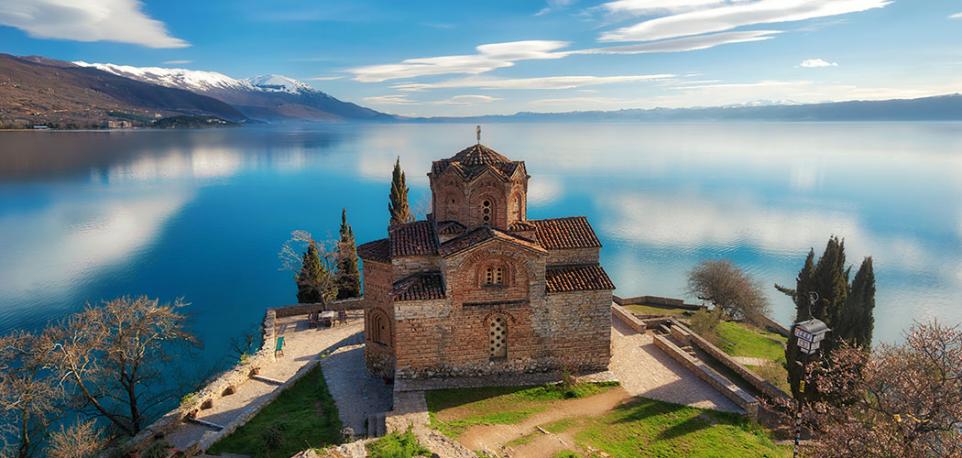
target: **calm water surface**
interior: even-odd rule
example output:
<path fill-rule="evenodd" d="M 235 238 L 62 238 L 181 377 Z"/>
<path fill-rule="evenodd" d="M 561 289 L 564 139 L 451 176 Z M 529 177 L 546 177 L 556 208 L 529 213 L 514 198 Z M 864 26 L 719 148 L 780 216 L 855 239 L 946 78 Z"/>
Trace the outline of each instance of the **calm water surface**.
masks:
<path fill-rule="evenodd" d="M 230 339 L 259 324 L 266 307 L 293 303 L 296 294 L 290 273 L 279 271 L 278 250 L 293 229 L 305 229 L 322 239 L 336 236 L 340 209 L 345 206 L 360 243 L 385 236 L 391 163 L 399 155 L 411 187 L 412 206 L 423 213 L 428 203 L 427 173 L 431 160 L 448 157 L 474 141 L 473 125 L 339 125 L 188 131 L 46 132 L 0 133 L 0 333 L 17 327 L 36 328 L 94 301 L 124 294 L 145 294 L 169 301 L 181 296 L 191 303 L 192 327 L 206 345 L 199 358 L 183 365 L 207 368 L 227 363 Z M 791 284 L 810 246 L 820 249 L 832 233 L 846 238 L 850 263 L 873 254 L 878 278 L 876 340 L 896 341 L 911 320 L 935 317 L 957 324 L 962 315 L 962 124 L 876 123 L 711 123 L 707 124 L 509 124 L 484 126 L 484 142 L 512 159 L 525 160 L 530 174 L 529 218 L 588 215 L 603 242 L 602 261 L 622 295 L 684 296 L 686 271 L 703 259 L 728 258 L 745 268 L 765 284 Z M 790 300 L 768 287 L 777 320 L 787 323 L 792 316 Z"/>

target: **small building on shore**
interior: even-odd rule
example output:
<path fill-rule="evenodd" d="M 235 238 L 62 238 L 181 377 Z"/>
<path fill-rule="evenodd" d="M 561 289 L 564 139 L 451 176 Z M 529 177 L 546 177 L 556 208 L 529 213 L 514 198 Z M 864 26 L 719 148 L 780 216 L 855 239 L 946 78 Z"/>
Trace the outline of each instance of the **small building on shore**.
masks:
<path fill-rule="evenodd" d="M 607 370 L 610 357 L 611 311 L 613 284 L 599 262 L 601 244 L 585 216 L 532 220 L 527 219 L 528 178 L 525 162 L 512 160 L 479 142 L 446 159 L 434 161 L 429 174 L 433 212 L 424 220 L 389 226 L 387 237 L 360 245 L 357 252 L 363 260 L 365 339 L 365 359 L 370 372 L 389 378 L 461 377 L 557 371 L 590 372 Z"/>

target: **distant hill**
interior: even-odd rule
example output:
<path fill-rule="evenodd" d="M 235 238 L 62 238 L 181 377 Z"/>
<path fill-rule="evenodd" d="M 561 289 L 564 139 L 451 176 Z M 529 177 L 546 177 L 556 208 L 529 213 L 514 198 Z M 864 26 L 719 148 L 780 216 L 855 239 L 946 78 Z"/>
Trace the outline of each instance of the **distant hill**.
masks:
<path fill-rule="evenodd" d="M 95 68 L 120 76 L 167 87 L 178 88 L 209 96 L 230 104 L 249 117 L 266 121 L 289 120 L 339 121 L 389 121 L 396 118 L 392 115 L 382 113 L 353 103 L 342 101 L 297 80 L 280 75 L 264 75 L 243 80 L 233 78 L 218 72 L 156 67 L 135 67 L 104 63 L 75 62 L 77 65 Z"/>
<path fill-rule="evenodd" d="M 211 116 L 234 122 L 246 121 L 247 117 L 231 105 L 211 97 L 178 88 L 163 87 L 122 77 L 93 68 L 76 66 L 70 63 L 33 56 L 22 58 L 0 53 L 0 127 L 26 127 L 38 124 L 67 128 L 103 127 L 111 120 L 128 120 L 137 125 L 146 125 L 155 119 L 180 115 Z"/>
<path fill-rule="evenodd" d="M 520 112 L 512 115 L 497 115 L 460 117 L 407 118 L 408 121 L 423 122 L 554 122 L 673 121 L 726 121 L 741 120 L 764 121 L 962 121 L 962 94 L 952 94 L 925 98 L 870 101 L 852 101 L 805 104 L 752 105 L 696 108 L 679 108 L 631 109 L 612 111 L 581 111 L 557 113 Z"/>

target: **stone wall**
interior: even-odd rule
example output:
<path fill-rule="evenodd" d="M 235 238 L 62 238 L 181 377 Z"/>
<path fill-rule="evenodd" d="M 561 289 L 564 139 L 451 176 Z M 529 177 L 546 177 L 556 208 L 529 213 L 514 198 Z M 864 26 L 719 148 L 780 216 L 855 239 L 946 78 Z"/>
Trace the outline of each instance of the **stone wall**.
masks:
<path fill-rule="evenodd" d="M 611 354 L 611 291 L 604 290 L 549 294 L 546 297 L 544 316 L 550 332 L 550 350 L 563 367 L 581 372 L 607 369 Z"/>
<path fill-rule="evenodd" d="M 436 271 L 440 270 L 440 258 L 437 256 L 407 256 L 403 257 L 396 257 L 392 259 L 393 271 L 392 281 L 388 284 L 393 284 L 393 282 L 415 273 L 427 271 Z"/>
<path fill-rule="evenodd" d="M 701 361 L 696 359 L 681 349 L 667 338 L 657 334 L 653 336 L 655 345 L 698 377 L 710 385 L 743 409 L 749 417 L 757 418 L 759 402 L 747 392 Z"/>
<path fill-rule="evenodd" d="M 581 248 L 579 249 L 568 249 L 550 250 L 548 256 L 547 265 L 565 265 L 578 264 L 597 263 L 599 259 L 600 248 Z"/>
<path fill-rule="evenodd" d="M 391 292 L 393 281 L 393 268 L 391 264 L 372 262 L 364 262 L 365 302 L 365 347 L 364 351 L 366 364 L 371 373 L 387 378 L 394 377 L 394 360 L 393 347 L 395 339 L 394 310 L 392 305 Z M 373 314 L 382 314 L 386 321 L 388 327 L 385 342 L 373 342 L 371 329 Z"/>

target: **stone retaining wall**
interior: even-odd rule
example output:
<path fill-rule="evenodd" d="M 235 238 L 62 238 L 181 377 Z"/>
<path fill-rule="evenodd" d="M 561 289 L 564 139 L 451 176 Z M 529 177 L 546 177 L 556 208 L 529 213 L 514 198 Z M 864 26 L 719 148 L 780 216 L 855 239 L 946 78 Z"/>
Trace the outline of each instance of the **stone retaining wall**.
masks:
<path fill-rule="evenodd" d="M 706 307 L 705 306 L 693 304 L 687 304 L 681 299 L 653 296 L 640 296 L 623 298 L 615 295 L 613 298 L 614 302 L 619 305 L 647 305 L 656 307 L 671 308 L 677 308 L 695 311 Z"/>
<path fill-rule="evenodd" d="M 616 304 L 612 304 L 612 318 L 620 320 L 636 332 L 643 333 L 646 331 L 646 324 L 641 320 L 636 317 L 622 306 Z"/>
<path fill-rule="evenodd" d="M 775 401 L 784 400 L 786 401 L 790 399 L 789 395 L 771 383 L 752 372 L 736 361 L 726 353 L 701 336 L 692 332 L 682 325 L 676 322 L 672 327 L 673 333 L 675 329 L 687 331 L 688 339 L 688 343 L 697 347 L 718 361 L 722 364 L 735 372 L 744 380 L 766 396 Z"/>
<path fill-rule="evenodd" d="M 749 417 L 756 418 L 758 414 L 759 401 L 713 369 L 682 350 L 667 338 L 657 334 L 653 336 L 655 345 L 698 377 L 720 392 L 744 410 Z"/>
<path fill-rule="evenodd" d="M 299 304 L 267 309 L 262 324 L 262 344 L 259 350 L 209 381 L 205 387 L 193 394 L 188 402 L 184 403 L 168 412 L 126 442 L 121 448 L 125 451 L 139 450 L 150 444 L 156 437 L 165 435 L 174 429 L 189 415 L 200 410 L 204 404 L 214 402 L 228 391 L 250 380 L 251 375 L 262 367 L 275 361 L 276 338 L 275 331 L 277 318 L 301 315 L 314 311 L 319 304 Z M 339 310 L 336 306 L 344 304 L 347 311 L 361 309 L 362 297 L 333 302 L 328 309 Z M 220 425 L 232 431 L 243 424 L 266 404 L 266 402 L 249 415 L 244 414 L 242 422 L 232 425 Z M 266 397 L 272 400 L 289 385 L 286 383 Z M 299 371 L 288 382 L 298 380 L 305 372 Z M 314 367 L 317 362 L 311 362 L 304 367 Z M 218 432 L 217 438 L 224 436 Z"/>

